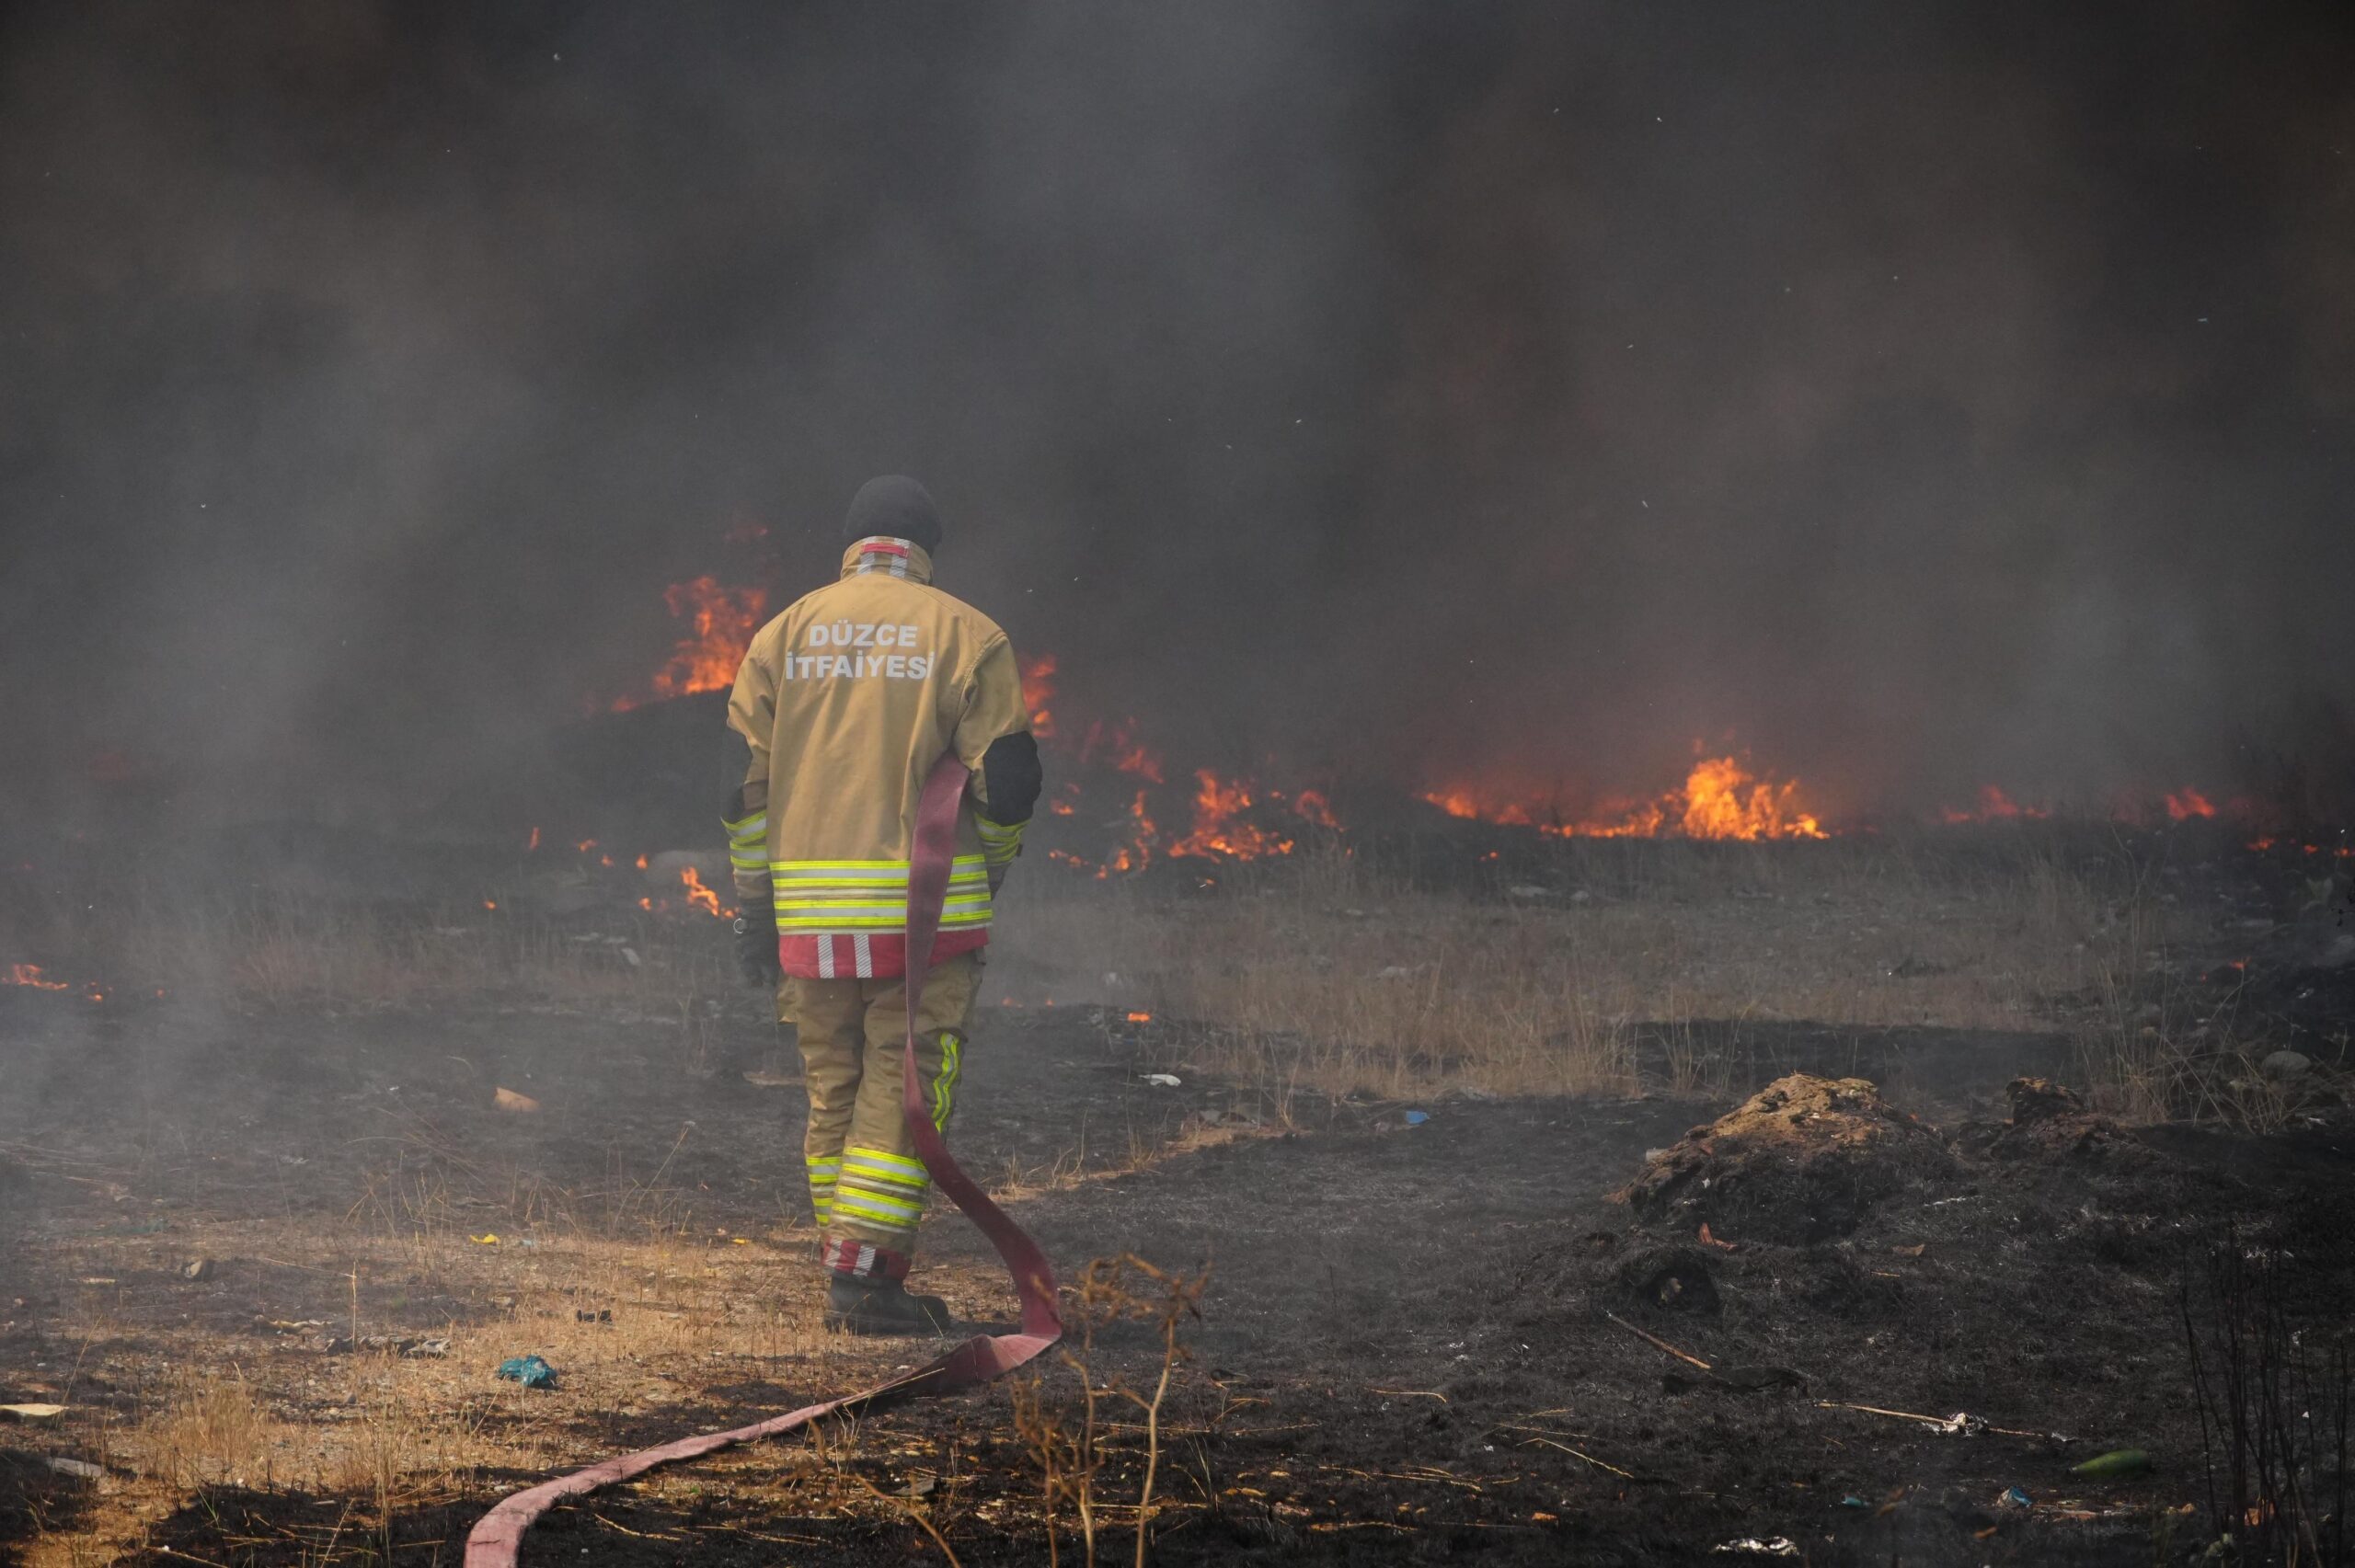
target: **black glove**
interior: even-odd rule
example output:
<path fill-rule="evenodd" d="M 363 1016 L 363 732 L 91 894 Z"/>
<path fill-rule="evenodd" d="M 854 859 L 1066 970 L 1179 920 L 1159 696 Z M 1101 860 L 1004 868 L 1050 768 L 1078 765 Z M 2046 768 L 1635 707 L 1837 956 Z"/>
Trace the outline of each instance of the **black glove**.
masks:
<path fill-rule="evenodd" d="M 782 973 L 774 906 L 768 905 L 746 906 L 734 921 L 737 966 L 746 982 L 774 990 L 781 982 Z"/>

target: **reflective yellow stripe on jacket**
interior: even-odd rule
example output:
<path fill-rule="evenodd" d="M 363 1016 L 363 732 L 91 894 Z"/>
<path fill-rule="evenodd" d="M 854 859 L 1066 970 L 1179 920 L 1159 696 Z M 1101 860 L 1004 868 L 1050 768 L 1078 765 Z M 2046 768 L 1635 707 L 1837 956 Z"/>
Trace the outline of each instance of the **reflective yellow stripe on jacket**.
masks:
<path fill-rule="evenodd" d="M 905 926 L 908 867 L 904 861 L 873 860 L 777 861 L 770 864 L 779 933 L 895 932 Z M 984 857 L 972 854 L 955 857 L 940 921 L 943 930 L 985 927 L 991 921 L 991 899 Z"/>
<path fill-rule="evenodd" d="M 764 863 L 767 823 L 765 812 L 759 812 L 738 820 L 722 822 L 729 837 L 731 868 L 738 873 L 751 872 L 756 875 Z"/>
<path fill-rule="evenodd" d="M 973 820 L 987 863 L 994 866 L 1007 866 L 1019 853 L 1027 823 L 1001 824 L 977 812 Z"/>

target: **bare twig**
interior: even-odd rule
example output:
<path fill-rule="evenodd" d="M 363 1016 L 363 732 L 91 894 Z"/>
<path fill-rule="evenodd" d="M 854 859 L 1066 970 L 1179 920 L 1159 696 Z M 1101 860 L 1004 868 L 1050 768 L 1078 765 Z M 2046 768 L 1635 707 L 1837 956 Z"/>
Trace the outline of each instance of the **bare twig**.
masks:
<path fill-rule="evenodd" d="M 1703 1371 L 1713 1371 L 1711 1364 L 1624 1320 L 1606 1310 L 1603 1314 L 1607 1320 L 1641 1338 L 1657 1348 Z"/>
<path fill-rule="evenodd" d="M 1635 1474 L 1567 1445 L 1544 1437 L 1524 1438 L 1524 1445 L 1538 1444 L 1557 1449 L 1597 1468 L 1626 1480 L 1633 1481 L 1638 1479 Z"/>
<path fill-rule="evenodd" d="M 876 1498 L 903 1513 L 925 1531 L 940 1550 L 952 1568 L 961 1568 L 961 1563 L 943 1535 L 936 1527 L 924 1510 L 920 1510 L 910 1501 L 885 1494 L 865 1476 L 853 1472 L 852 1479 Z"/>

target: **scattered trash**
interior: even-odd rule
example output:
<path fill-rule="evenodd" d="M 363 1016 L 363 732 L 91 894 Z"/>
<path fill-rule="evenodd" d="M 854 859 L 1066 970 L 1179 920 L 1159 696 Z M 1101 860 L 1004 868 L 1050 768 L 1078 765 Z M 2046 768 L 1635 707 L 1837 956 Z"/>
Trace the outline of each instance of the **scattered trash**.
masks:
<path fill-rule="evenodd" d="M 495 1231 L 479 1235 L 470 1235 L 469 1240 L 476 1244 L 488 1245 L 497 1245 L 500 1242 L 500 1238 Z"/>
<path fill-rule="evenodd" d="M 2141 1448 L 2123 1448 L 2109 1451 L 2073 1467 L 2072 1474 L 2092 1479 L 2112 1479 L 2145 1474 L 2154 1468 L 2151 1456 Z"/>
<path fill-rule="evenodd" d="M 1924 1255 L 1926 1251 L 1927 1242 L 1892 1246 L 1890 1251 L 1895 1255 L 1912 1258 L 1918 1258 Z"/>
<path fill-rule="evenodd" d="M 208 1257 L 201 1257 L 189 1262 L 181 1271 L 183 1277 L 193 1282 L 202 1282 L 212 1277 L 215 1268 L 214 1260 Z"/>
<path fill-rule="evenodd" d="M 586 1309 L 576 1309 L 576 1322 L 585 1323 L 609 1323 L 613 1321 L 612 1309 L 600 1309 L 592 1310 Z"/>
<path fill-rule="evenodd" d="M 1697 1240 L 1703 1244 L 1728 1251 L 1737 1250 L 1739 1243 L 1734 1242 L 1721 1240 L 1714 1236 L 1708 1222 L 1705 1221 L 1700 1225 Z"/>
<path fill-rule="evenodd" d="M 1181 1081 L 1176 1075 L 1156 1072 L 1142 1074 L 1142 1082 L 1151 1086 L 1174 1088 L 1180 1086 Z"/>
<path fill-rule="evenodd" d="M 52 1419 L 63 1413 L 66 1406 L 55 1403 L 14 1403 L 0 1405 L 0 1414 L 18 1420 L 29 1421 Z"/>
<path fill-rule="evenodd" d="M 500 1379 L 515 1381 L 526 1389 L 554 1390 L 557 1385 L 557 1375 L 554 1368 L 538 1355 L 509 1358 L 499 1366 L 496 1374 Z"/>
<path fill-rule="evenodd" d="M 1740 1538 L 1719 1544 L 1712 1549 L 1713 1554 L 1741 1554 L 1777 1557 L 1796 1557 L 1800 1554 L 1795 1544 L 1786 1537 L 1777 1536 L 1770 1539 Z"/>
<path fill-rule="evenodd" d="M 803 1081 L 798 1077 L 757 1070 L 748 1070 L 741 1074 L 742 1081 L 749 1085 L 758 1088 L 779 1088 L 798 1086 Z"/>
<path fill-rule="evenodd" d="M 500 1086 L 495 1090 L 495 1107 L 506 1111 L 527 1114 L 538 1112 L 542 1108 L 539 1100 Z"/>
<path fill-rule="evenodd" d="M 619 950 L 622 956 L 630 967 L 634 968 L 642 966 L 642 958 L 633 947 L 622 946 Z"/>
<path fill-rule="evenodd" d="M 1842 1497 L 1839 1506 L 1848 1509 L 1861 1510 L 1871 1506 L 1862 1497 L 1852 1494 Z"/>
<path fill-rule="evenodd" d="M 1515 884 L 1504 889 L 1508 897 L 1519 899 L 1548 899 L 1557 896 L 1551 888 L 1531 884 Z"/>
<path fill-rule="evenodd" d="M 1403 1113 L 1404 1126 L 1412 1127 L 1423 1125 L 1430 1119 L 1427 1112 L 1411 1109 Z"/>
<path fill-rule="evenodd" d="M 48 1467 L 56 1472 L 84 1480 L 102 1481 L 107 1473 L 102 1466 L 85 1460 L 52 1455 L 47 1460 Z"/>
<path fill-rule="evenodd" d="M 2029 1494 L 2023 1487 L 2013 1485 L 2005 1490 L 1997 1500 L 1998 1505 L 2022 1509 L 2029 1508 L 2033 1504 Z"/>

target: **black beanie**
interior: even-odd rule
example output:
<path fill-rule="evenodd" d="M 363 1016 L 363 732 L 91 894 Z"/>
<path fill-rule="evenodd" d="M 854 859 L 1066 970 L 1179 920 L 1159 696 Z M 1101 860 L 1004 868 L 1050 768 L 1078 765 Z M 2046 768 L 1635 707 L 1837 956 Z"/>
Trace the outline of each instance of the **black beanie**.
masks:
<path fill-rule="evenodd" d="M 846 544 L 877 535 L 907 540 L 929 553 L 936 551 L 943 530 L 933 498 L 919 482 L 909 476 L 893 475 L 876 477 L 861 486 L 850 505 L 845 526 Z"/>

